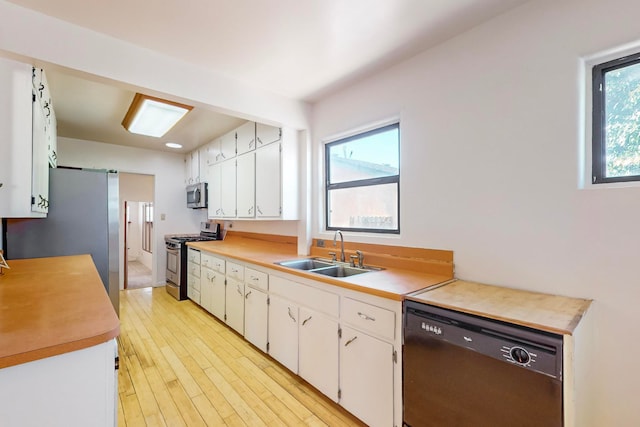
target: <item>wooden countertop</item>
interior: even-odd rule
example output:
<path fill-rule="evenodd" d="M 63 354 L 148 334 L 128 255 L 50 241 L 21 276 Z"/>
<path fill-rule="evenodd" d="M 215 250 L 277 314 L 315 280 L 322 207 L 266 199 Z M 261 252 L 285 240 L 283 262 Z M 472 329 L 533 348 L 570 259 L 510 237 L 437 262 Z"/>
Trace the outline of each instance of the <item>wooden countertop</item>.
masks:
<path fill-rule="evenodd" d="M 297 245 L 292 243 L 279 242 L 227 235 L 224 241 L 188 242 L 189 247 L 231 258 L 279 271 L 349 289 L 399 301 L 403 300 L 405 295 L 449 280 L 451 276 L 440 274 L 396 268 L 385 266 L 385 270 L 373 272 L 342 278 L 336 278 L 294 269 L 274 264 L 277 262 L 308 257 L 297 255 Z"/>
<path fill-rule="evenodd" d="M 407 299 L 494 319 L 559 334 L 572 335 L 581 318 L 586 312 L 592 301 L 587 299 L 573 298 L 495 286 L 459 280 L 407 297 Z"/>
<path fill-rule="evenodd" d="M 116 337 L 119 333 L 119 321 L 90 255 L 14 260 L 7 261 L 11 269 L 4 269 L 0 279 L 0 368 L 8 367 L 97 345 Z"/>

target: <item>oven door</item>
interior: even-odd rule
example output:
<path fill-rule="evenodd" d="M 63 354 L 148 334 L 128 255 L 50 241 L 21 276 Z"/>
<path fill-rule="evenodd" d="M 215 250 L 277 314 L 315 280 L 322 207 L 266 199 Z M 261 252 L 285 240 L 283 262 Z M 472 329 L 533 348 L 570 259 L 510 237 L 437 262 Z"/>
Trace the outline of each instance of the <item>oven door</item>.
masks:
<path fill-rule="evenodd" d="M 166 251 L 166 277 L 167 281 L 171 282 L 176 285 L 179 285 L 180 269 L 180 250 L 172 247 L 167 246 Z"/>

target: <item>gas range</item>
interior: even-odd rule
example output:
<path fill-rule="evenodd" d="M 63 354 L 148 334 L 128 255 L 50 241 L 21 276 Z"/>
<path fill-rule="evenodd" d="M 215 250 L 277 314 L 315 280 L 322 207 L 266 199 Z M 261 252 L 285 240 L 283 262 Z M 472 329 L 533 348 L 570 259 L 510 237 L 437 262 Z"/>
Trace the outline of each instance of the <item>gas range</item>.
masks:
<path fill-rule="evenodd" d="M 220 231 L 220 224 L 216 223 L 201 223 L 201 232 L 198 234 L 177 234 L 165 236 L 165 244 L 167 253 L 166 284 L 166 291 L 180 301 L 187 298 L 187 254 L 188 250 L 186 242 L 223 240 Z"/>

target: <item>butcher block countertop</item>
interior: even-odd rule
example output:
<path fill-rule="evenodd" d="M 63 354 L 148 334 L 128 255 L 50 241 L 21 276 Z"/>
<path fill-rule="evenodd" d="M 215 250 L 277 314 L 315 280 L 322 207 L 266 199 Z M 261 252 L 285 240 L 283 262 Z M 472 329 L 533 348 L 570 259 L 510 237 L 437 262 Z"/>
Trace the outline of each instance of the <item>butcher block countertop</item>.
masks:
<path fill-rule="evenodd" d="M 187 242 L 189 247 L 235 259 L 260 266 L 328 284 L 399 301 L 403 300 L 405 295 L 450 280 L 453 276 L 453 268 L 451 262 L 450 275 L 435 268 L 433 272 L 429 272 L 423 261 L 419 268 L 413 270 L 406 268 L 406 260 L 400 257 L 391 257 L 383 266 L 373 254 L 369 256 L 366 251 L 371 245 L 350 243 L 345 242 L 345 251 L 347 255 L 354 253 L 350 246 L 365 249 L 365 265 L 369 264 L 367 259 L 376 259 L 379 263 L 372 265 L 386 268 L 381 271 L 369 272 L 353 276 L 341 278 L 336 278 L 281 266 L 274 263 L 295 259 L 309 257 L 297 255 L 297 244 L 282 238 L 278 241 L 247 237 L 230 233 L 222 241 Z M 394 258 L 397 259 L 397 264 L 404 268 L 394 268 Z"/>
<path fill-rule="evenodd" d="M 98 345 L 119 335 L 119 321 L 90 255 L 57 257 L 15 260 L 7 261 L 11 269 L 4 269 L 0 279 L 0 369 Z"/>
<path fill-rule="evenodd" d="M 558 334 L 571 335 L 591 304 L 592 300 L 545 294 L 459 280 L 450 283 L 407 297 L 407 299 L 425 303 L 436 306 L 507 322 Z"/>

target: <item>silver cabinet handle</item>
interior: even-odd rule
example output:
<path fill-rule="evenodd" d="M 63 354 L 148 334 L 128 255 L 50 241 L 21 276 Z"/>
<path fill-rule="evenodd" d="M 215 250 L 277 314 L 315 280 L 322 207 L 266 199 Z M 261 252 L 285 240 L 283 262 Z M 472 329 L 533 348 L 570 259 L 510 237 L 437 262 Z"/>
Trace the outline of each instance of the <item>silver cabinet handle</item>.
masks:
<path fill-rule="evenodd" d="M 249 295 L 253 292 L 251 290 L 245 295 L 245 299 L 248 299 Z"/>
<path fill-rule="evenodd" d="M 296 320 L 291 311 L 291 309 L 292 308 L 288 307 L 288 314 L 291 319 L 295 322 L 296 322 Z"/>
<path fill-rule="evenodd" d="M 255 139 L 251 139 L 251 140 L 248 145 L 248 146 L 250 149 L 254 148 L 255 143 Z"/>
<path fill-rule="evenodd" d="M 352 343 L 354 341 L 358 338 L 358 336 L 354 336 L 354 337 L 350 339 L 345 343 L 345 347 Z"/>
<path fill-rule="evenodd" d="M 368 316 L 368 315 L 361 312 L 357 312 L 358 316 L 365 320 L 375 321 L 376 319 L 374 317 Z"/>
<path fill-rule="evenodd" d="M 264 214 L 263 213 L 259 207 L 258 205 L 257 208 L 256 207 L 258 213 L 260 214 Z"/>
<path fill-rule="evenodd" d="M 237 286 L 237 291 L 239 294 L 239 295 L 243 296 L 243 293 L 238 284 Z"/>
<path fill-rule="evenodd" d="M 312 316 L 310 316 L 302 322 L 303 327 L 308 321 L 312 319 Z"/>
<path fill-rule="evenodd" d="M 252 276 L 249 278 L 253 281 L 259 281 L 259 277 Z"/>

